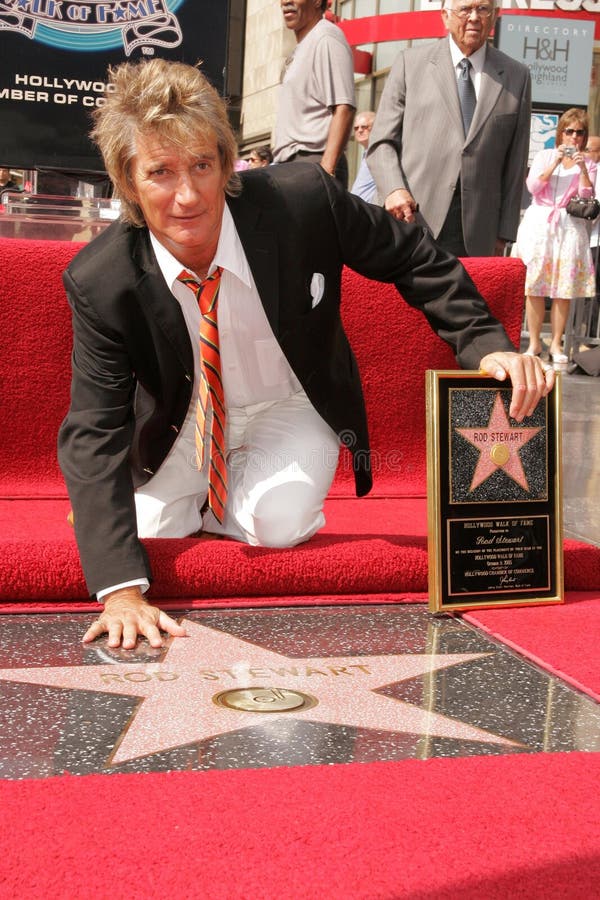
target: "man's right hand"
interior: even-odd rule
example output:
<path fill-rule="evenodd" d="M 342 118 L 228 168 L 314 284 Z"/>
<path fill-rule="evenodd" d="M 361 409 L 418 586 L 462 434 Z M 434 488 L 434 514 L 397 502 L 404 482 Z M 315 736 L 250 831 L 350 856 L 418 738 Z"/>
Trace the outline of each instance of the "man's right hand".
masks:
<path fill-rule="evenodd" d="M 165 613 L 145 600 L 139 586 L 118 589 L 104 597 L 104 609 L 99 618 L 92 624 L 83 637 L 83 643 L 89 643 L 104 633 L 108 633 L 108 647 L 115 648 L 121 646 L 126 649 L 135 649 L 138 635 L 144 636 L 152 647 L 158 648 L 163 646 L 162 631 L 174 636 L 181 637 L 186 636 L 186 630 Z"/>
<path fill-rule="evenodd" d="M 396 219 L 405 221 L 410 223 L 415 221 L 415 213 L 418 209 L 418 206 L 410 192 L 404 189 L 396 189 L 387 196 L 385 200 L 385 209 L 393 215 Z"/>

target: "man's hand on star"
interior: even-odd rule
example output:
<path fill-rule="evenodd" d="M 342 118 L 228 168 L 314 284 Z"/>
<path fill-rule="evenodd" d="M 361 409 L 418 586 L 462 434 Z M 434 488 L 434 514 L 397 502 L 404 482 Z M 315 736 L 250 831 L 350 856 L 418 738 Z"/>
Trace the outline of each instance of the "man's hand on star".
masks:
<path fill-rule="evenodd" d="M 551 391 L 555 382 L 555 374 L 552 367 L 545 366 L 538 357 L 514 352 L 495 352 L 484 356 L 480 363 L 480 369 L 482 373 L 492 376 L 501 382 L 510 377 L 512 385 L 511 405 L 509 411 L 510 416 L 519 423 L 526 417 L 532 415 L 539 401 Z"/>
<path fill-rule="evenodd" d="M 121 646 L 126 649 L 133 649 L 136 645 L 138 635 L 144 636 L 152 647 L 158 648 L 163 646 L 162 631 L 174 636 L 181 637 L 186 636 L 186 630 L 165 613 L 147 602 L 144 598 L 139 587 L 129 587 L 120 589 L 106 596 L 104 600 L 104 609 L 98 620 L 92 624 L 83 637 L 83 643 L 89 643 L 104 633 L 108 633 L 108 647 L 115 648 Z"/>

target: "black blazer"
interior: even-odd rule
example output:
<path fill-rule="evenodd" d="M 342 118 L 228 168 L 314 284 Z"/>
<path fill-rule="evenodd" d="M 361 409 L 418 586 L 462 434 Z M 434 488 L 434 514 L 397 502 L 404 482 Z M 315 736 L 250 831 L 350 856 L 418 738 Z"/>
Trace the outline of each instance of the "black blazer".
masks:
<path fill-rule="evenodd" d="M 462 367 L 477 368 L 483 355 L 497 349 L 514 349 L 501 325 L 492 316 L 460 263 L 437 248 L 423 228 L 396 222 L 388 213 L 346 192 L 317 165 L 294 163 L 243 173 L 242 195 L 227 199 L 268 319 L 285 355 L 315 408 L 338 434 L 351 435 L 357 494 L 366 494 L 372 487 L 366 414 L 356 363 L 340 320 L 341 273 L 344 264 L 370 278 L 395 283 L 407 301 L 424 312 L 436 332 L 451 344 Z M 148 231 L 115 222 L 76 256 L 63 278 L 73 312 L 72 404 L 59 432 L 58 453 L 74 512 L 75 530 L 89 592 L 151 574 L 143 546 L 137 537 L 134 489 L 156 473 L 175 440 L 190 404 L 193 379 L 193 352 L 180 306 L 166 285 L 151 248 Z M 322 300 L 313 309 L 310 288 L 313 273 L 322 273 L 325 285 Z"/>

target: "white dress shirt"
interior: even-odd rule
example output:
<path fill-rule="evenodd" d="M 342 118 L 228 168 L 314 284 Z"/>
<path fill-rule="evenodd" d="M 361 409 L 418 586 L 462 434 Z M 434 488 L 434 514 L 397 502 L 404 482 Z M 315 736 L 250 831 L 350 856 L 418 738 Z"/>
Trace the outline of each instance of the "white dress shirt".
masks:
<path fill-rule="evenodd" d="M 223 268 L 218 304 L 218 317 L 221 370 L 226 407 L 244 407 L 256 403 L 285 399 L 300 390 L 301 386 L 291 369 L 272 331 L 262 304 L 229 208 L 225 205 L 217 250 L 208 272 L 212 273 L 218 267 Z M 194 353 L 195 397 L 199 384 L 200 360 L 199 344 L 200 310 L 193 291 L 177 280 L 183 268 L 180 262 L 150 234 L 150 239 L 159 266 L 167 284 L 181 306 L 188 329 Z"/>

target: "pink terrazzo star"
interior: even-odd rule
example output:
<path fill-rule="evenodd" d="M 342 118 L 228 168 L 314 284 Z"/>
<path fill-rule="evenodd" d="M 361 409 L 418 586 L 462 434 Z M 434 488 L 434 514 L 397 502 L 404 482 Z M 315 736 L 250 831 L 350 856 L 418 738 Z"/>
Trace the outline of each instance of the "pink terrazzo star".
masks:
<path fill-rule="evenodd" d="M 91 666 L 22 668 L 0 670 L 0 680 L 139 697 L 143 698 L 118 739 L 108 763 L 114 765 L 151 754 L 206 740 L 218 735 L 287 718 L 475 741 L 513 747 L 519 744 L 467 724 L 377 693 L 377 688 L 489 655 L 482 653 L 436 655 L 422 654 L 318 658 L 291 658 L 257 646 L 226 633 L 185 620 L 188 638 L 173 638 L 161 663 L 121 663 Z M 234 710 L 217 705 L 214 698 L 228 688 L 269 687 L 308 693 L 318 701 L 313 707 L 298 711 L 257 713 Z"/>
<path fill-rule="evenodd" d="M 471 493 L 500 467 L 501 469 L 527 492 L 529 487 L 518 451 L 540 431 L 540 427 L 511 427 L 499 392 L 498 391 L 487 427 L 481 428 L 456 428 L 457 432 L 479 450 L 480 454 L 470 487 Z"/>

